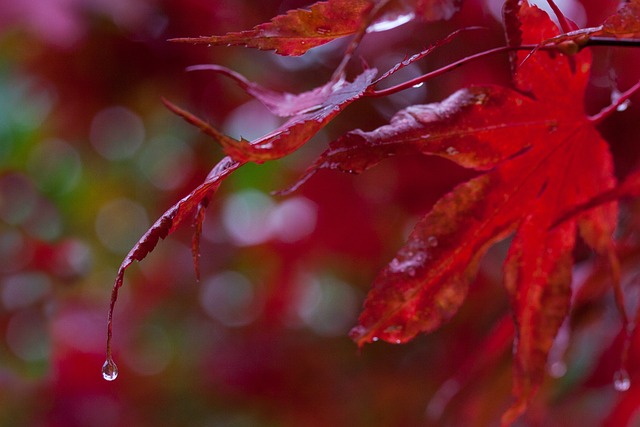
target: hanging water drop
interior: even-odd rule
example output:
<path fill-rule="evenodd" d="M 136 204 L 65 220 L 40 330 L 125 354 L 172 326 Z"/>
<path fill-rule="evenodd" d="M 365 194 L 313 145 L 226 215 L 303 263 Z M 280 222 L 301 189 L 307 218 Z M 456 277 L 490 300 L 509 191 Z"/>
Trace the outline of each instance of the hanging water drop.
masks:
<path fill-rule="evenodd" d="M 104 379 L 108 381 L 112 381 L 116 379 L 118 375 L 118 370 L 117 366 L 113 361 L 112 359 L 108 358 L 103 365 L 102 370 L 102 375 Z"/>
<path fill-rule="evenodd" d="M 624 369 L 619 369 L 614 375 L 614 387 L 616 391 L 623 392 L 629 390 L 631 385 L 631 381 L 628 372 Z"/>

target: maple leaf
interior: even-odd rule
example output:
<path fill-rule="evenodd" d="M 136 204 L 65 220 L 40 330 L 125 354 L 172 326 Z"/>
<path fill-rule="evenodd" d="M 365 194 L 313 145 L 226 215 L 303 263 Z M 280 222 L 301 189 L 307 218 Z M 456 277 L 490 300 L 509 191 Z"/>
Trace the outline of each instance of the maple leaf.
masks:
<path fill-rule="evenodd" d="M 114 366 L 111 356 L 112 316 L 119 290 L 123 283 L 125 272 L 134 261 L 141 261 L 154 249 L 160 239 L 164 239 L 188 219 L 192 219 L 195 226 L 192 248 L 196 276 L 199 277 L 199 241 L 206 208 L 211 198 L 222 182 L 234 171 L 249 161 L 260 163 L 280 158 L 293 152 L 303 145 L 348 105 L 360 97 L 371 85 L 378 70 L 368 68 L 351 82 L 340 80 L 338 82 L 330 81 L 326 85 L 298 95 L 269 91 L 256 84 L 251 84 L 241 76 L 223 67 L 209 66 L 215 71 L 221 72 L 233 78 L 248 92 L 282 115 L 288 115 L 292 117 L 276 130 L 252 142 L 243 139 L 239 141 L 225 135 L 201 119 L 166 100 L 162 100 L 169 109 L 219 142 L 228 155 L 213 168 L 203 183 L 165 212 L 140 239 L 133 247 L 120 265 L 113 288 L 108 319 L 107 348 L 107 366 Z M 276 104 L 286 101 L 290 106 L 277 109 Z"/>
<path fill-rule="evenodd" d="M 235 79 L 247 91 L 261 101 L 271 110 L 280 114 L 292 117 L 277 129 L 262 137 L 250 142 L 244 139 L 238 140 L 225 135 L 201 119 L 165 100 L 165 105 L 188 122 L 196 126 L 204 133 L 214 138 L 229 156 L 238 161 L 243 162 L 249 161 L 259 163 L 284 157 L 302 146 L 332 119 L 351 103 L 362 96 L 369 87 L 377 73 L 377 69 L 367 69 L 351 82 L 340 80 L 336 82 L 330 81 L 325 85 L 298 95 L 268 91 L 256 84 L 251 84 L 239 75 L 222 67 L 209 66 L 212 70 L 221 72 Z M 285 102 L 289 105 L 286 107 L 277 105 Z"/>
<path fill-rule="evenodd" d="M 247 162 L 261 163 L 288 155 L 302 146 L 339 113 L 374 87 L 376 83 L 412 63 L 426 56 L 434 50 L 449 42 L 462 31 L 457 31 L 418 54 L 398 64 L 374 82 L 377 69 L 366 69 L 350 83 L 342 78 L 332 79 L 324 85 L 299 94 L 283 93 L 272 91 L 248 80 L 239 74 L 224 67 L 214 65 L 194 66 L 190 70 L 208 70 L 223 74 L 233 79 L 241 88 L 261 102 L 276 115 L 291 117 L 276 130 L 251 142 L 243 139 L 236 140 L 226 135 L 196 116 L 164 99 L 164 104 L 173 112 L 217 141 L 228 155 L 215 166 L 202 184 L 165 212 L 141 238 L 134 246 L 120 265 L 112 292 L 108 319 L 106 376 L 113 379 L 117 370 L 111 356 L 112 317 L 119 290 L 123 283 L 125 272 L 134 261 L 141 261 L 154 249 L 160 239 L 164 239 L 196 211 L 193 217 L 194 231 L 192 250 L 196 277 L 199 278 L 199 241 L 206 208 L 211 198 L 224 179 Z"/>
<path fill-rule="evenodd" d="M 479 170 L 480 176 L 458 186 L 436 203 L 430 212 L 418 222 L 405 244 L 374 282 L 358 322 L 350 334 L 359 345 L 380 339 L 394 343 L 404 343 L 422 332 L 430 332 L 452 317 L 463 302 L 482 256 L 490 246 L 512 234 L 513 238 L 505 263 L 505 285 L 510 297 L 517 337 L 514 349 L 514 394 L 517 400 L 502 420 L 507 425 L 523 412 L 544 377 L 547 355 L 557 332 L 569 310 L 572 255 L 577 227 L 588 245 L 600 253 L 606 253 L 612 246 L 611 235 L 616 223 L 617 204 L 611 203 L 593 208 L 551 228 L 560 213 L 572 208 L 615 186 L 612 161 L 608 147 L 583 109 L 584 94 L 590 70 L 590 53 L 582 52 L 571 58 L 552 52 L 537 51 L 513 74 L 516 90 L 495 86 L 472 87 L 460 90 L 440 103 L 410 107 L 397 114 L 388 125 L 369 132 L 354 131 L 333 142 L 308 171 L 302 181 L 321 169 L 332 169 L 360 173 L 392 155 L 416 152 L 444 157 L 465 167 Z M 536 44 L 559 33 L 545 13 L 525 2 L 517 9 L 520 35 L 514 37 L 522 43 Z M 520 63 L 527 54 L 519 53 Z"/>
<path fill-rule="evenodd" d="M 115 366 L 111 358 L 111 345 L 113 318 L 113 313 L 119 290 L 123 284 L 125 272 L 134 261 L 141 261 L 155 248 L 159 240 L 165 238 L 174 231 L 187 220 L 192 220 L 196 226 L 193 242 L 194 265 L 198 276 L 198 244 L 204 218 L 204 209 L 224 179 L 243 164 L 228 157 L 225 157 L 212 169 L 204 181 L 190 193 L 175 204 L 164 213 L 148 230 L 138 241 L 129 252 L 119 267 L 112 291 L 108 318 L 107 335 L 107 361 L 104 366 Z M 197 210 L 195 218 L 191 215 Z"/>
<path fill-rule="evenodd" d="M 209 36 L 176 38 L 170 41 L 212 45 L 238 45 L 265 50 L 273 50 L 280 55 L 297 56 L 304 54 L 310 49 L 327 43 L 336 39 L 367 30 L 387 29 L 392 27 L 391 23 L 399 23 L 406 22 L 417 17 L 425 21 L 448 19 L 458 10 L 461 0 L 331 0 L 314 3 L 307 9 L 290 10 L 285 14 L 274 17 L 270 22 L 257 25 L 251 30 L 229 33 L 219 36 Z"/>

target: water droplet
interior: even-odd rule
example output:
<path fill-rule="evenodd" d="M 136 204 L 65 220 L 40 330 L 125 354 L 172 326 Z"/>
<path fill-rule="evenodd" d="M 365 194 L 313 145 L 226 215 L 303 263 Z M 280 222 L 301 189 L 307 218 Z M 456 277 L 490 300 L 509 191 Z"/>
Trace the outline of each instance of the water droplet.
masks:
<path fill-rule="evenodd" d="M 427 244 L 431 247 L 435 247 L 438 245 L 438 241 L 437 237 L 433 236 L 429 236 L 427 240 Z"/>
<path fill-rule="evenodd" d="M 373 337 L 372 340 L 374 342 L 376 342 L 380 339 L 377 337 Z"/>
<path fill-rule="evenodd" d="M 621 93 L 617 88 L 614 88 L 611 93 L 611 100 L 612 104 L 614 104 L 618 102 L 622 95 L 622 91 Z M 616 111 L 621 112 L 627 110 L 627 109 L 630 105 L 630 100 L 628 99 L 619 104 L 616 108 Z"/>
<path fill-rule="evenodd" d="M 400 339 L 396 339 L 395 343 L 397 344 L 401 344 L 401 340 Z"/>
<path fill-rule="evenodd" d="M 424 251 L 421 250 L 416 252 L 408 251 L 393 259 L 389 265 L 390 271 L 394 273 L 406 274 L 413 277 L 416 273 L 417 269 L 422 267 L 424 263 L 428 258 L 428 254 Z"/>
<path fill-rule="evenodd" d="M 210 43 L 206 45 L 208 46 L 206 47 L 212 47 L 212 44 Z"/>
<path fill-rule="evenodd" d="M 413 84 L 413 88 L 419 88 L 423 86 L 424 84 L 424 82 L 419 82 L 421 83 L 418 83 L 414 85 Z"/>
<path fill-rule="evenodd" d="M 458 150 L 454 147 L 451 146 L 446 149 L 446 153 L 451 156 L 459 154 Z"/>
<path fill-rule="evenodd" d="M 631 381 L 628 372 L 624 368 L 617 371 L 614 375 L 614 387 L 616 391 L 623 392 L 629 390 L 631 385 Z"/>
<path fill-rule="evenodd" d="M 630 105 L 630 100 L 627 99 L 616 107 L 616 110 L 619 112 L 625 111 Z"/>
<path fill-rule="evenodd" d="M 117 366 L 113 361 L 111 358 L 107 359 L 103 365 L 102 370 L 102 375 L 104 379 L 108 381 L 112 381 L 116 379 L 118 375 L 118 370 Z"/>

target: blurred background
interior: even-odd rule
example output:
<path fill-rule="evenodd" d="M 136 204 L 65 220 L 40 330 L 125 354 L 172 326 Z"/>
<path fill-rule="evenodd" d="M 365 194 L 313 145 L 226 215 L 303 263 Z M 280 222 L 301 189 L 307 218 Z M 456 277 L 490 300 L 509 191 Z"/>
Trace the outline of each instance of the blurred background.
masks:
<path fill-rule="evenodd" d="M 148 258 L 128 270 L 115 313 L 113 353 L 121 374 L 115 382 L 104 381 L 99 373 L 105 357 L 106 321 L 111 288 L 120 262 L 140 236 L 168 208 L 200 183 L 223 154 L 217 145 L 165 109 L 159 99 L 165 97 L 235 137 L 256 138 L 278 127 L 281 121 L 223 77 L 204 72 L 184 72 L 189 64 L 222 64 L 270 88 L 297 93 L 326 83 L 342 56 L 346 41 L 337 41 L 294 59 L 237 47 L 208 47 L 168 43 L 167 38 L 218 34 L 250 28 L 292 8 L 310 4 L 301 0 L 3 0 L 0 10 L 0 426 L 188 426 L 192 427 L 494 425 L 510 402 L 510 322 L 500 269 L 507 243 L 491 249 L 459 315 L 439 331 L 401 347 L 377 342 L 359 351 L 348 337 L 375 274 L 391 259 L 416 220 L 457 183 L 474 175 L 442 159 L 412 156 L 393 158 L 359 177 L 322 171 L 289 197 L 271 194 L 293 183 L 333 137 L 355 128 L 374 129 L 404 106 L 440 100 L 466 84 L 509 83 L 509 68 L 505 56 L 478 62 L 421 86 L 383 99 L 357 101 L 298 153 L 274 163 L 246 166 L 225 182 L 209 207 L 203 233 L 200 283 L 195 280 L 190 249 L 192 228 L 184 227 L 161 243 Z M 551 379 L 523 425 L 622 425 L 632 418 L 639 399 L 633 380 L 640 367 L 631 362 L 632 389 L 622 396 L 611 385 L 622 342 L 606 274 L 583 247 L 577 249 L 576 285 L 592 290 L 574 317 L 573 336 L 567 326 L 550 361 Z M 482 25 L 488 29 L 462 36 L 450 46 L 396 74 L 399 83 L 466 55 L 504 43 L 499 19 L 500 1 L 465 0 L 461 12 L 448 22 L 429 24 L 413 22 L 392 30 L 368 35 L 357 53 L 367 64 L 383 71 L 461 26 Z M 640 55 L 628 49 L 597 48 L 587 110 L 593 114 L 637 80 Z M 637 102 L 603 123 L 601 131 L 611 143 L 620 177 L 636 166 L 638 154 Z M 637 296 L 637 205 L 625 205 L 621 237 L 630 249 L 622 257 L 631 309 Z M 618 6 L 616 1 L 563 1 L 559 6 L 581 26 L 597 25 Z M 361 70 L 357 56 L 349 70 L 351 77 Z"/>

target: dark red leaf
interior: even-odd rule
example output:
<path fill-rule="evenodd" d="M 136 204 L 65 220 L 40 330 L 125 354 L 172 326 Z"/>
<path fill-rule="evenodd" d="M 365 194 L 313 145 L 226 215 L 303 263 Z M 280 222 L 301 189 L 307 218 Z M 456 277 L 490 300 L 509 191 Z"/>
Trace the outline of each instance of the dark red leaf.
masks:
<path fill-rule="evenodd" d="M 194 257 L 197 256 L 197 244 L 204 216 L 201 208 L 206 206 L 209 200 L 223 181 L 234 171 L 243 164 L 228 157 L 224 157 L 211 171 L 204 182 L 166 211 L 149 229 L 139 240 L 129 252 L 121 264 L 119 268 L 112 292 L 108 320 L 107 349 L 107 360 L 111 359 L 112 316 L 119 290 L 123 283 L 125 272 L 134 261 L 141 261 L 154 249 L 160 239 L 164 239 L 173 232 L 188 219 L 195 221 L 196 230 L 194 238 Z M 198 213 L 193 220 L 193 213 L 198 208 Z M 198 272 L 196 261 L 196 274 Z"/>
<path fill-rule="evenodd" d="M 391 28 L 397 24 L 417 18 L 426 21 L 449 19 L 459 8 L 461 0 L 330 0 L 315 3 L 307 9 L 292 10 L 274 18 L 269 22 L 258 25 L 250 30 L 229 33 L 221 36 L 205 36 L 189 38 L 176 38 L 171 41 L 213 45 L 239 45 L 266 50 L 273 50 L 280 55 L 300 56 L 313 47 L 320 46 L 341 37 L 364 31 L 369 24 L 378 24 L 370 29 L 379 30 Z"/>
<path fill-rule="evenodd" d="M 512 90 L 496 86 L 463 88 L 440 103 L 412 106 L 396 114 L 389 124 L 370 132 L 356 130 L 333 142 L 295 186 L 299 185 L 320 169 L 333 169 L 353 173 L 360 173 L 374 166 L 389 156 L 414 151 L 442 156 L 465 167 L 481 170 L 491 169 L 504 160 L 529 148 L 533 140 L 543 137 L 553 128 L 557 127 L 557 120 L 544 113 L 534 101 Z M 533 137 L 526 140 L 519 138 L 525 128 Z M 508 121 L 504 120 L 504 111 L 510 111 Z"/>
<path fill-rule="evenodd" d="M 289 154 L 301 147 L 330 121 L 352 102 L 361 97 L 371 84 L 377 72 L 375 69 L 367 69 L 352 82 L 341 81 L 328 83 L 324 86 L 300 95 L 280 94 L 256 89 L 260 86 L 242 86 L 267 104 L 275 103 L 277 99 L 284 99 L 288 97 L 292 107 L 280 111 L 290 113 L 298 112 L 279 128 L 268 134 L 252 142 L 243 139 L 239 141 L 225 135 L 207 123 L 188 112 L 166 101 L 165 105 L 188 122 L 198 127 L 201 131 L 215 139 L 223 148 L 226 154 L 238 161 L 262 163 L 266 161 L 280 158 Z M 308 106 L 312 102 L 318 102 L 313 106 Z"/>
<path fill-rule="evenodd" d="M 212 71 L 226 76 L 232 79 L 244 90 L 258 100 L 274 114 L 283 117 L 288 117 L 319 109 L 328 99 L 332 92 L 339 90 L 344 82 L 330 82 L 324 85 L 299 94 L 293 94 L 285 92 L 278 92 L 265 88 L 258 84 L 250 81 L 238 73 L 225 67 L 217 65 L 200 65 L 189 67 L 188 70 L 193 71 L 203 70 L 204 71 Z"/>
<path fill-rule="evenodd" d="M 273 50 L 280 55 L 297 56 L 304 54 L 310 49 L 327 43 L 338 38 L 352 34 L 357 31 L 366 15 L 374 6 L 373 2 L 368 0 L 331 0 L 324 2 L 317 2 L 308 9 L 302 9 L 292 10 L 283 15 L 277 16 L 267 23 L 260 24 L 250 30 L 228 33 L 222 36 L 211 36 L 205 37 L 172 39 L 172 41 L 214 45 L 239 45 L 266 50 Z"/>
<path fill-rule="evenodd" d="M 223 68 L 213 70 L 223 72 L 238 81 L 244 89 L 254 93 L 259 98 L 268 102 L 289 97 L 289 102 L 293 102 L 293 106 L 288 112 L 296 111 L 295 100 L 299 100 L 301 106 L 311 99 L 319 104 L 311 108 L 305 107 L 277 130 L 253 142 L 244 140 L 238 141 L 223 134 L 202 120 L 167 101 L 162 100 L 170 110 L 218 141 L 229 155 L 219 162 L 202 184 L 164 213 L 133 247 L 120 266 L 113 289 L 108 322 L 107 360 L 112 362 L 110 347 L 113 310 L 119 290 L 123 283 L 124 273 L 134 260 L 139 261 L 145 258 L 155 247 L 160 239 L 164 238 L 195 213 L 195 231 L 192 246 L 194 265 L 197 277 L 199 277 L 199 241 L 205 209 L 211 197 L 225 178 L 248 161 L 262 162 L 279 158 L 291 153 L 301 146 L 314 135 L 349 104 L 361 96 L 371 84 L 377 72 L 375 69 L 366 70 L 351 83 L 345 81 L 331 82 L 316 90 L 299 95 L 281 94 L 264 90 L 257 85 L 252 85 L 240 76 Z"/>

